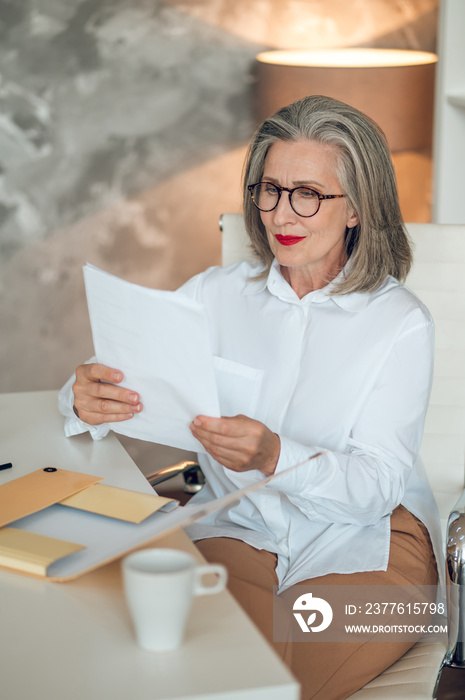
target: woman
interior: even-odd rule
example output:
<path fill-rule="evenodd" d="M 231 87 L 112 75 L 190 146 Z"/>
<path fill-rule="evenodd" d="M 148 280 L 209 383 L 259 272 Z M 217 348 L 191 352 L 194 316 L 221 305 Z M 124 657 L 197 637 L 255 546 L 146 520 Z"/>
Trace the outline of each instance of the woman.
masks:
<path fill-rule="evenodd" d="M 244 183 L 244 214 L 247 228 L 259 265 L 243 263 L 226 268 L 212 268 L 188 281 L 178 292 L 199 300 L 206 306 L 217 367 L 222 418 L 196 416 L 190 429 L 208 453 L 199 458 L 208 483 L 194 501 L 206 501 L 274 473 L 278 474 L 321 449 L 325 454 L 254 492 L 227 510 L 209 516 L 189 530 L 206 559 L 224 562 L 230 571 L 230 589 L 301 681 L 304 699 L 331 700 L 346 698 L 400 657 L 414 642 L 376 643 L 337 642 L 312 644 L 273 641 L 273 586 L 290 595 L 297 584 L 342 585 L 436 585 L 437 571 L 430 536 L 439 543 L 436 508 L 418 455 L 432 379 L 434 328 L 428 309 L 401 283 L 410 268 L 412 254 L 400 213 L 392 164 L 384 135 L 370 119 L 348 105 L 325 97 L 311 96 L 284 108 L 260 125 L 252 140 L 246 161 Z M 117 386 L 123 376 L 116 370 L 93 364 L 78 367 L 73 389 L 75 414 L 91 426 L 128 419 L 143 408 L 137 395 Z M 75 428 L 68 427 L 68 434 L 85 429 L 74 415 Z"/>

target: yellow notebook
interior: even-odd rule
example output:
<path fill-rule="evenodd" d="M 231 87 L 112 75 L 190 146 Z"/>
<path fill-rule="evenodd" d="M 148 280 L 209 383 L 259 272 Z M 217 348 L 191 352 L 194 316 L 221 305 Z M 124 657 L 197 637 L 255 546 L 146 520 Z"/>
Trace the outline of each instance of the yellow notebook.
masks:
<path fill-rule="evenodd" d="M 48 567 L 56 561 L 75 552 L 85 549 L 82 545 L 9 527 L 2 527 L 0 531 L 0 566 L 40 576 L 46 576 Z"/>

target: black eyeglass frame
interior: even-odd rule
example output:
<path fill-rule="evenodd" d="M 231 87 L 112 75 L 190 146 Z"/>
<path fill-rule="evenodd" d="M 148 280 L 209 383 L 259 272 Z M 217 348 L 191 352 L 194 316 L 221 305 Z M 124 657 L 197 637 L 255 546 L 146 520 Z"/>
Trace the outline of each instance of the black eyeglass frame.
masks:
<path fill-rule="evenodd" d="M 297 215 L 303 218 L 310 218 L 318 213 L 321 205 L 321 201 L 329 199 L 342 198 L 346 196 L 345 194 L 330 194 L 324 195 L 319 193 L 312 188 L 303 185 L 293 188 L 288 188 L 279 186 L 274 183 L 266 181 L 259 181 L 261 182 L 246 186 L 250 193 L 253 203 L 259 211 L 268 212 L 273 211 L 278 205 L 283 191 L 287 191 L 289 194 L 289 202 L 292 209 Z M 307 215 L 299 214 L 295 209 L 292 203 L 292 194 L 299 189 L 305 189 L 315 193 L 315 194 L 318 199 L 318 205 L 316 210 L 313 214 Z M 275 205 L 270 209 L 264 209 L 260 208 L 255 200 L 253 189 L 259 185 L 264 185 L 269 184 L 278 191 L 278 198 Z"/>

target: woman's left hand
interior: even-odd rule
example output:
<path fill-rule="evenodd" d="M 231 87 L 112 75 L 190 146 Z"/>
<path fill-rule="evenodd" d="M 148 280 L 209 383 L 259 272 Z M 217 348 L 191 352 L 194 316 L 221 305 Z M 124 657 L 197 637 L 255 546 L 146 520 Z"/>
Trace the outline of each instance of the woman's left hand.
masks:
<path fill-rule="evenodd" d="M 197 416 L 190 426 L 192 434 L 199 440 L 206 450 L 214 459 L 227 468 L 239 472 L 251 470 L 261 470 L 266 476 L 274 473 L 280 453 L 280 438 L 262 423 L 242 415 L 231 417 L 214 418 L 205 416 Z"/>

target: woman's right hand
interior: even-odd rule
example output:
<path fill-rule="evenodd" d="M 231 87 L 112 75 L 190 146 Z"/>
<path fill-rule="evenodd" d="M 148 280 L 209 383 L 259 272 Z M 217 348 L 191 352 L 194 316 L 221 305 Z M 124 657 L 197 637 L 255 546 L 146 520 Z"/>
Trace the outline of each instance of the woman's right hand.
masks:
<path fill-rule="evenodd" d="M 81 365 L 76 370 L 76 379 L 72 388 L 74 396 L 74 410 L 79 418 L 90 425 L 99 425 L 103 423 L 123 421 L 131 418 L 143 408 L 138 393 L 114 385 L 121 382 L 123 378 L 122 372 L 100 364 L 94 363 Z"/>

